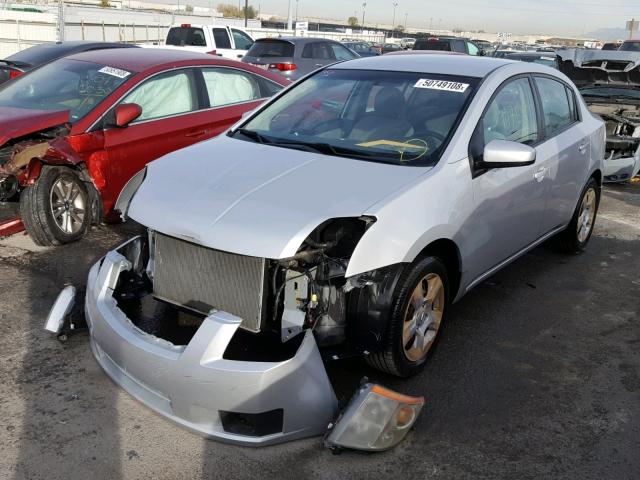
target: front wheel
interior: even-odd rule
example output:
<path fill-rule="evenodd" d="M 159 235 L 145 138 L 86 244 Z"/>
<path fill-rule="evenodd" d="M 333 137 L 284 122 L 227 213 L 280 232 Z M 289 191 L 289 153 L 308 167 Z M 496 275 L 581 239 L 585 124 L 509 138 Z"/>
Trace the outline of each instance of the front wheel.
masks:
<path fill-rule="evenodd" d="M 383 343 L 383 349 L 369 354 L 365 358 L 370 365 L 382 371 L 402 377 L 414 375 L 423 369 L 429 354 L 438 339 L 444 319 L 445 310 L 449 300 L 449 288 L 447 272 L 443 263 L 437 257 L 426 257 L 408 266 L 398 281 L 391 310 L 389 322 Z"/>
<path fill-rule="evenodd" d="M 87 188 L 75 171 L 65 167 L 58 167 L 44 166 L 42 172 L 37 181 L 22 192 L 20 200 L 20 211 L 21 217 L 27 231 L 35 243 L 42 246 L 58 245 L 72 242 L 81 238 L 86 232 L 91 222 L 90 199 Z"/>
<path fill-rule="evenodd" d="M 558 244 L 561 250 L 568 253 L 578 253 L 584 250 L 591 237 L 600 201 L 600 187 L 595 179 L 591 178 L 587 183 L 582 192 L 581 196 L 570 223 L 566 229 L 558 235 Z"/>

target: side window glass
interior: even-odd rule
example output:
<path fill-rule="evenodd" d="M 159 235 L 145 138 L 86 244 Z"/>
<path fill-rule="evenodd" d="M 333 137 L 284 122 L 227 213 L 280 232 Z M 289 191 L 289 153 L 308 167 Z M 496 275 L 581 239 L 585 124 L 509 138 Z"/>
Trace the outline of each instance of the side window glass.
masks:
<path fill-rule="evenodd" d="M 454 44 L 455 46 L 454 51 L 462 53 L 467 53 L 466 50 L 465 41 L 461 40 L 454 40 Z"/>
<path fill-rule="evenodd" d="M 201 69 L 209 98 L 210 107 L 218 107 L 260 99 L 262 97 L 258 78 L 253 75 L 237 70 L 218 68 Z"/>
<path fill-rule="evenodd" d="M 351 52 L 341 45 L 337 44 L 330 44 L 330 47 L 336 60 L 340 61 L 353 59 L 355 57 Z M 361 50 L 363 50 L 362 48 L 361 46 Z"/>
<path fill-rule="evenodd" d="M 188 112 L 196 110 L 197 108 L 189 74 L 184 71 L 171 72 L 159 75 L 144 82 L 125 97 L 120 103 L 137 103 L 142 109 L 142 114 L 136 121 L 156 119 Z"/>
<path fill-rule="evenodd" d="M 484 137 L 484 145 L 495 139 L 511 141 L 527 144 L 534 144 L 539 138 L 537 126 L 537 121 L 534 98 L 528 78 L 521 78 L 512 81 L 502 87 L 491 102 L 480 122 Z"/>
<path fill-rule="evenodd" d="M 235 45 L 235 49 L 240 50 L 248 50 L 254 43 L 252 39 L 245 33 L 239 30 L 231 29 L 234 40 Z"/>
<path fill-rule="evenodd" d="M 226 49 L 231 49 L 231 42 L 228 34 L 226 28 L 214 28 L 212 30 L 215 43 L 215 48 Z"/>
<path fill-rule="evenodd" d="M 574 122 L 565 85 L 562 83 L 546 77 L 535 77 L 535 81 L 539 91 L 542 104 L 543 116 L 546 135 L 550 136 Z"/>
<path fill-rule="evenodd" d="M 326 43 L 322 42 L 314 42 L 306 45 L 303 51 L 302 58 L 308 58 L 324 60 L 333 58 L 330 54 Z"/>
<path fill-rule="evenodd" d="M 471 42 L 467 42 L 468 54 L 471 55 L 478 55 L 479 51 L 479 49 L 476 45 Z"/>

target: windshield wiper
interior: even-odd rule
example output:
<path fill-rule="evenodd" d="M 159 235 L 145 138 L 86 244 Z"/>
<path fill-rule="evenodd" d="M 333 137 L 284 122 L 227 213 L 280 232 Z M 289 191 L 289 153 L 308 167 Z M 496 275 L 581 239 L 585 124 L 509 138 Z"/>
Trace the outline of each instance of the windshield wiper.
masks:
<path fill-rule="evenodd" d="M 239 128 L 232 132 L 231 132 L 230 136 L 234 137 L 236 133 L 239 133 L 250 139 L 255 141 L 255 142 L 263 144 L 272 142 L 260 134 L 255 131 L 243 128 Z"/>

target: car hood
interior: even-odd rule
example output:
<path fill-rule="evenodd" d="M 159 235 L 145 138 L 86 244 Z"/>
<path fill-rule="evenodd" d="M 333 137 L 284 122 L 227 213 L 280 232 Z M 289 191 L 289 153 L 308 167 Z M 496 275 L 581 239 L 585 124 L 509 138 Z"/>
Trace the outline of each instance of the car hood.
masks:
<path fill-rule="evenodd" d="M 634 52 L 570 49 L 557 51 L 560 62 L 560 71 L 566 75 L 580 88 L 608 85 L 608 86 L 638 88 L 640 84 L 640 52 Z"/>
<path fill-rule="evenodd" d="M 146 178 L 132 200 L 128 213 L 131 218 L 154 230 L 212 248 L 244 255 L 268 258 L 286 258 L 294 255 L 305 238 L 319 225 L 328 219 L 342 217 L 358 217 L 366 213 L 368 208 L 426 173 L 431 168 L 399 166 L 342 158 L 254 143 L 223 136 L 180 150 L 149 164 Z"/>
<path fill-rule="evenodd" d="M 10 140 L 56 126 L 65 124 L 69 119 L 69 111 L 49 111 L 25 109 L 10 107 L 0 107 L 0 147 Z"/>

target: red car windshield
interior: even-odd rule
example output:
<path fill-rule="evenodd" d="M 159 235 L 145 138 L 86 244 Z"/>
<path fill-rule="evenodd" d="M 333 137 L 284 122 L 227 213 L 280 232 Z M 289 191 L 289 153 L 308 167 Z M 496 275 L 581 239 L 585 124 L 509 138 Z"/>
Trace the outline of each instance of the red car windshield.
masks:
<path fill-rule="evenodd" d="M 109 66 L 89 62 L 66 59 L 62 59 L 46 65 L 3 85 L 0 89 L 0 106 L 28 109 L 54 111 L 70 110 L 70 122 L 77 121 L 85 116 L 128 79 L 132 76 L 132 72 Z"/>

